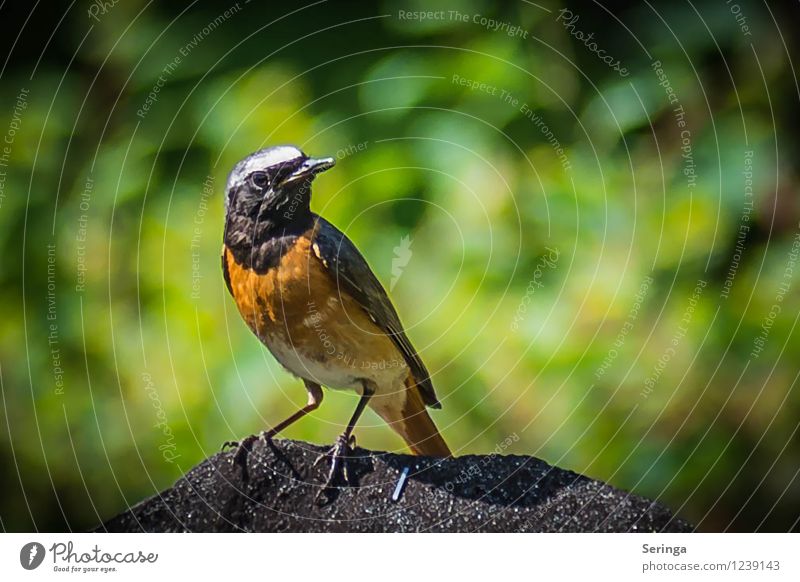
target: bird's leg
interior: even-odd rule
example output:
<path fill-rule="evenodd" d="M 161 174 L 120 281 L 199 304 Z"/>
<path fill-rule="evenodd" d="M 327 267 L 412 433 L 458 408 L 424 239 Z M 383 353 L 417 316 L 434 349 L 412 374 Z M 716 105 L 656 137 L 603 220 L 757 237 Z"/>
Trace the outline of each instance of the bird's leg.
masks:
<path fill-rule="evenodd" d="M 347 456 L 351 451 L 352 443 L 354 442 L 353 431 L 358 420 L 375 392 L 375 388 L 369 383 L 365 381 L 363 384 L 363 391 L 356 408 L 344 432 L 338 436 L 334 444 L 329 451 L 319 457 L 316 462 L 327 456 L 331 456 L 331 465 L 324 488 L 321 489 L 317 496 L 324 491 L 326 491 L 332 487 L 343 477 L 346 483 L 349 479 L 347 469 Z"/>
<path fill-rule="evenodd" d="M 233 463 L 238 465 L 245 466 L 247 457 L 255 441 L 261 438 L 268 442 L 276 435 L 309 413 L 318 408 L 323 399 L 323 391 L 319 384 L 304 380 L 304 383 L 308 393 L 308 397 L 307 404 L 293 414 L 288 418 L 266 431 L 261 432 L 259 435 L 251 435 L 239 441 L 226 441 L 223 445 L 223 450 L 228 447 L 237 447 L 233 457 Z"/>

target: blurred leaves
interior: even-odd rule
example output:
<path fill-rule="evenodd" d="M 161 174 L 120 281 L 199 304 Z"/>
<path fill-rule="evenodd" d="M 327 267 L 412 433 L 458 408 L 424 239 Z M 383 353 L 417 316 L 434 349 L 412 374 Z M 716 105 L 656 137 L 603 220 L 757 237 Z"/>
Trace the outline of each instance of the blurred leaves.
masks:
<path fill-rule="evenodd" d="M 165 76 L 164 67 L 229 6 L 119 3 L 94 25 L 81 10 L 69 13 L 32 74 L 42 48 L 22 50 L 2 76 L 3 115 L 8 120 L 20 86 L 31 92 L 13 147 L 0 212 L 3 300 L 0 304 L 0 357 L 3 403 L 0 460 L 8 492 L 0 500 L 5 529 L 84 529 L 165 486 L 227 440 L 253 433 L 289 415 L 305 398 L 299 382 L 285 373 L 245 327 L 223 285 L 219 270 L 225 175 L 239 158 L 268 144 L 295 143 L 311 154 L 337 156 L 337 168 L 316 180 L 312 207 L 351 235 L 388 288 L 395 247 L 408 235 L 412 256 L 391 294 L 445 404 L 435 419 L 458 454 L 488 452 L 512 433 L 520 436 L 508 452 L 532 455 L 665 501 L 705 529 L 796 528 L 798 443 L 797 350 L 797 266 L 759 357 L 750 355 L 779 292 L 798 227 L 796 152 L 794 86 L 782 39 L 758 4 L 740 2 L 755 32 L 746 40 L 723 3 L 668 8 L 658 13 L 633 3 L 614 12 L 632 33 L 598 7 L 580 7 L 580 25 L 632 72 L 623 80 L 557 23 L 558 5 L 484 2 L 430 3 L 393 1 L 373 6 L 325 3 L 285 17 L 272 6 L 248 3 L 208 34 Z M 353 395 L 330 391 L 321 409 L 285 436 L 330 443 L 355 404 Z M 673 107 L 650 66 L 659 58 L 686 113 L 698 177 L 688 188 Z M 753 213 L 729 297 L 723 295 L 744 210 L 744 156 L 753 152 Z M 371 412 L 357 434 L 363 447 L 401 450 L 399 439 Z M 400 19 L 397 12 L 433 10 L 467 13 L 468 21 Z M 476 15 L 523 26 L 529 37 L 512 37 L 471 20 Z M 64 394 L 54 391 L 53 348 L 64 370 Z M 85 259 L 85 287 L 76 289 L 80 252 Z M 48 319 L 49 284 L 55 296 L 55 320 Z M 142 110 L 161 75 L 165 78 L 148 110 Z M 48 271 L 48 242 L 57 245 L 52 272 Z M 559 253 L 553 267 L 540 267 L 553 248 Z M 454 76 L 483 84 L 487 91 L 459 84 Z M 643 280 L 653 279 L 632 316 Z M 691 297 L 699 279 L 708 283 L 695 302 Z M 648 378 L 656 378 L 653 390 L 642 396 Z"/>

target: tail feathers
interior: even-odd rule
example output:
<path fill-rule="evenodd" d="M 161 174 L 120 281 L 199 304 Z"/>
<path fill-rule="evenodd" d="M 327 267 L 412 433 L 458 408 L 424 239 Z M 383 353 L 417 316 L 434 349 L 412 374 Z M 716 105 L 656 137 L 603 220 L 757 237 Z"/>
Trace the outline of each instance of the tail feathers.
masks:
<path fill-rule="evenodd" d="M 402 437 L 414 454 L 423 456 L 446 457 L 452 456 L 451 451 L 428 414 L 425 404 L 413 380 L 409 377 L 405 393 L 405 402 L 400 411 L 395 408 L 384 407 L 376 408 L 376 412 Z"/>

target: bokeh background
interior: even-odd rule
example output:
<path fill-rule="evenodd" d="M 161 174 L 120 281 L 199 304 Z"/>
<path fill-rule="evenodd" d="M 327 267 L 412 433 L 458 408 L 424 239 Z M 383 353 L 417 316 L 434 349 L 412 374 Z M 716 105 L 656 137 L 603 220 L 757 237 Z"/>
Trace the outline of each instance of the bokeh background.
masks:
<path fill-rule="evenodd" d="M 800 399 L 798 135 L 797 6 L 740 0 L 660 3 L 446 2 L 125 2 L 1 5 L 0 127 L 0 321 L 0 526 L 5 530 L 85 530 L 170 484 L 226 441 L 255 432 L 289 415 L 306 398 L 301 383 L 283 371 L 245 327 L 225 289 L 219 269 L 225 176 L 236 160 L 265 145 L 293 142 L 312 155 L 335 155 L 339 164 L 315 182 L 313 208 L 349 233 L 390 292 L 445 404 L 433 417 L 457 453 L 525 453 L 662 501 L 705 531 L 785 531 L 798 528 L 800 513 Z M 326 444 L 338 434 L 356 402 L 350 394 L 329 393 L 320 411 L 288 430 L 286 436 Z M 370 412 L 356 433 L 362 447 L 400 451 L 401 441 Z M 430 19 L 405 16 L 418 10 L 443 11 Z"/>

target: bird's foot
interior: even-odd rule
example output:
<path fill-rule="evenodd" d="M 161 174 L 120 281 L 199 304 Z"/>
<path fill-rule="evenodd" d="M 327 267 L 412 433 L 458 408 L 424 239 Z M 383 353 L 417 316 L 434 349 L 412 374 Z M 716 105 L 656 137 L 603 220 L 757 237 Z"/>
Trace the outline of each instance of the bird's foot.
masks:
<path fill-rule="evenodd" d="M 264 431 L 257 435 L 251 435 L 239 441 L 225 441 L 222 446 L 222 452 L 229 448 L 234 448 L 236 449 L 231 461 L 233 465 L 238 465 L 246 470 L 247 458 L 252 449 L 254 443 L 260 439 L 266 442 L 271 440 L 273 436 L 270 431 Z"/>
<path fill-rule="evenodd" d="M 259 435 L 251 435 L 239 441 L 228 441 L 223 444 L 223 450 L 230 448 L 235 448 L 235 452 L 230 462 L 234 465 L 238 465 L 245 469 L 247 462 L 247 458 L 254 444 L 258 439 Z"/>
<path fill-rule="evenodd" d="M 348 456 L 352 451 L 355 444 L 355 436 L 343 434 L 338 436 L 333 446 L 327 451 L 319 456 L 314 463 L 314 467 L 323 459 L 327 457 L 331 457 L 331 464 L 325 484 L 319 491 L 316 496 L 316 500 L 323 494 L 327 494 L 334 490 L 342 483 L 346 485 L 350 482 L 348 471 Z"/>

